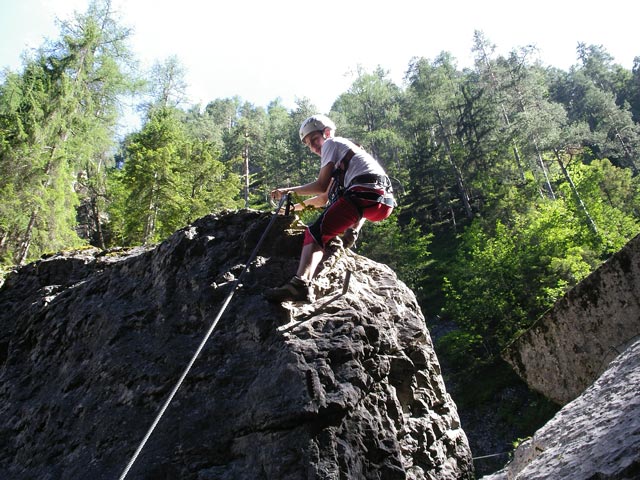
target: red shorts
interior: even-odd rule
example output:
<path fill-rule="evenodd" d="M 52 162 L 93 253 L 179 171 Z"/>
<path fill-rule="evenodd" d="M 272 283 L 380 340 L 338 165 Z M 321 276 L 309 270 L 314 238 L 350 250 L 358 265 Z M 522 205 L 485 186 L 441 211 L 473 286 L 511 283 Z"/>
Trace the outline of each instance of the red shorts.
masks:
<path fill-rule="evenodd" d="M 330 239 L 342 234 L 349 228 L 357 224 L 362 217 L 374 222 L 386 219 L 391 213 L 393 209 L 391 206 L 371 200 L 366 200 L 355 197 L 351 197 L 348 199 L 343 196 L 328 207 L 312 225 L 306 229 L 303 245 L 305 245 L 315 242 L 323 248 Z"/>

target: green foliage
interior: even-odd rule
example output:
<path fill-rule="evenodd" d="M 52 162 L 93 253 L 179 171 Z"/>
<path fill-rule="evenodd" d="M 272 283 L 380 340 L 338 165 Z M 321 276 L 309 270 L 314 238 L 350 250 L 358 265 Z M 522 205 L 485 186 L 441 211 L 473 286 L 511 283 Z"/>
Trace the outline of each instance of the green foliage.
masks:
<path fill-rule="evenodd" d="M 215 142 L 187 131 L 179 110 L 172 107 L 157 106 L 150 110 L 148 119 L 141 131 L 128 137 L 123 172 L 116 170 L 110 172 L 109 193 L 111 199 L 109 208 L 111 235 L 122 245 L 133 245 L 143 243 L 154 243 L 167 237 L 176 230 L 202 216 L 215 211 L 238 208 L 241 204 L 239 194 L 241 187 L 240 176 L 232 172 L 220 159 L 220 153 Z"/>
<path fill-rule="evenodd" d="M 395 84 L 381 66 L 370 73 L 358 67 L 351 87 L 337 98 L 330 113 L 338 127 L 338 135 L 352 138 L 379 159 L 398 187 L 402 205 L 387 221 L 366 224 L 358 242 L 361 253 L 390 266 L 415 292 L 428 316 L 442 315 L 459 327 L 438 341 L 439 354 L 459 372 L 490 373 L 501 349 L 571 288 L 640 231 L 640 92 L 640 67 L 630 72 L 615 64 L 602 47 L 579 45 L 579 63 L 566 73 L 531 61 L 531 46 L 500 56 L 481 32 L 475 32 L 473 69 L 459 70 L 452 55 L 444 51 L 434 59 L 416 58 L 409 64 L 403 88 Z M 210 212 L 246 207 L 270 209 L 269 193 L 273 188 L 304 184 L 316 178 L 320 162 L 300 141 L 297 130 L 302 120 L 318 111 L 306 98 L 289 111 L 277 99 L 263 109 L 236 96 L 182 109 L 186 85 L 178 58 L 171 57 L 154 65 L 142 125 L 115 149 L 114 131 L 121 97 L 141 88 L 126 43 L 130 32 L 112 19 L 110 0 L 97 0 L 81 15 L 61 24 L 60 36 L 27 59 L 21 72 L 3 72 L 0 88 L 0 263 L 21 263 L 45 253 L 87 242 L 76 234 L 78 203 L 90 206 L 100 247 L 158 242 L 185 225 Z M 495 380 L 469 382 L 468 392 L 488 398 L 509 379 L 500 368 Z M 302 220 L 309 224 L 319 212 L 302 212 Z"/>
<path fill-rule="evenodd" d="M 362 254 L 391 267 L 405 283 L 413 289 L 418 297 L 421 295 L 423 282 L 430 264 L 429 255 L 429 247 L 432 235 L 422 233 L 417 223 L 412 219 L 408 225 L 400 225 L 398 221 L 398 213 L 394 212 L 389 218 L 381 222 L 366 223 L 359 236 L 360 250 Z"/>
<path fill-rule="evenodd" d="M 446 353 L 450 366 L 457 371 L 465 370 L 472 365 L 476 366 L 481 365 L 486 361 L 487 357 L 482 335 L 480 335 L 461 330 L 454 330 L 439 338 L 437 345 L 440 350 Z"/>
<path fill-rule="evenodd" d="M 580 193 L 580 197 L 587 206 L 590 214 L 598 228 L 598 237 L 587 235 L 582 242 L 592 245 L 602 260 L 606 258 L 620 249 L 632 237 L 640 231 L 640 218 L 638 214 L 640 210 L 640 177 L 632 177 L 630 170 L 614 166 L 608 159 L 593 160 L 589 165 L 579 162 L 574 162 L 568 168 L 574 182 Z M 581 214 L 576 207 L 575 201 L 568 204 L 572 211 L 573 215 L 579 218 Z M 567 185 L 563 183 L 560 187 L 566 198 L 573 198 L 568 190 Z"/>
<path fill-rule="evenodd" d="M 184 169 L 181 173 L 184 181 L 184 195 L 187 200 L 187 207 L 186 216 L 182 221 L 191 222 L 204 215 L 226 209 L 234 209 L 240 207 L 239 195 L 241 184 L 240 177 L 229 170 L 219 159 L 219 154 L 214 145 L 207 142 L 192 141 L 186 144 Z"/>
<path fill-rule="evenodd" d="M 104 228 L 107 230 L 108 244 L 115 246 L 128 246 L 130 243 L 127 234 L 127 204 L 128 192 L 124 177 L 125 177 L 124 170 L 117 168 L 112 168 L 107 171 L 106 181 L 108 222 L 105 222 Z"/>
<path fill-rule="evenodd" d="M 556 301 L 640 231 L 640 68 L 637 63 L 631 72 L 616 64 L 601 46 L 579 45 L 579 63 L 566 72 L 533 61 L 531 46 L 496 57 L 494 48 L 481 32 L 475 32 L 473 69 L 459 70 L 451 53 L 443 52 L 434 59 L 416 58 L 409 64 L 403 88 L 393 83 L 381 66 L 370 73 L 358 67 L 351 87 L 337 98 L 330 113 L 341 136 L 350 137 L 374 155 L 393 178 L 401 205 L 387 221 L 365 224 L 358 243 L 359 252 L 388 265 L 414 290 L 428 318 L 440 315 L 458 327 L 437 341 L 438 354 L 451 369 L 459 405 L 470 406 L 516 384 L 512 373 L 499 359 L 499 351 Z M 89 239 L 78 237 L 76 211 L 80 202 L 90 208 L 97 246 L 126 246 L 157 242 L 209 212 L 246 207 L 270 209 L 269 193 L 273 188 L 304 184 L 316 178 L 320 162 L 300 141 L 297 130 L 302 120 L 318 111 L 308 99 L 299 99 L 292 111 L 275 99 L 266 109 L 234 97 L 185 108 L 184 70 L 175 56 L 156 63 L 147 83 L 138 78 L 126 42 L 131 32 L 113 20 L 110 0 L 92 0 L 86 12 L 61 24 L 60 37 L 27 58 L 21 72 L 2 72 L 0 84 L 0 278 L 9 268 L 48 252 L 80 246 Z M 143 104 L 143 126 L 115 147 L 114 132 L 122 96 L 137 92 L 146 83 L 150 95 Z M 497 416 L 528 433 L 554 409 L 535 399 L 526 405 L 503 403 Z M 312 223 L 319 211 L 301 212 L 303 222 Z"/>
<path fill-rule="evenodd" d="M 351 138 L 365 148 L 389 170 L 393 172 L 399 160 L 398 154 L 403 145 L 403 141 L 398 132 L 401 98 L 401 91 L 392 81 L 387 78 L 388 73 L 379 67 L 372 73 L 365 72 L 362 68 L 358 68 L 356 77 L 348 92 L 339 96 L 332 108 L 332 114 L 338 123 L 338 135 Z"/>
<path fill-rule="evenodd" d="M 180 217 L 186 207 L 182 198 L 176 195 L 176 187 L 179 180 L 178 173 L 180 166 L 179 152 L 182 146 L 184 133 L 173 109 L 161 107 L 152 111 L 149 119 L 141 132 L 132 136 L 127 148 L 127 156 L 124 181 L 129 193 L 126 204 L 126 215 L 127 223 L 125 229 L 128 244 L 143 243 L 153 243 L 175 230 L 176 217 Z"/>
<path fill-rule="evenodd" d="M 112 213 L 125 221 L 121 233 L 126 245 L 141 243 L 154 243 L 166 237 L 186 224 L 205 214 L 225 208 L 238 207 L 239 176 L 232 173 L 217 158 L 218 154 L 213 143 L 189 139 L 176 109 L 169 107 L 159 107 L 151 110 L 149 119 L 140 133 L 132 135 L 126 149 L 127 154 L 121 184 L 116 180 L 114 193 L 117 197 L 123 185 L 127 193 L 123 211 L 121 201 Z"/>
<path fill-rule="evenodd" d="M 129 33 L 118 27 L 110 16 L 110 2 L 105 0 L 92 2 L 87 12 L 61 24 L 61 37 L 38 51 L 34 58 L 27 58 L 22 73 L 8 73 L 0 92 L 0 192 L 3 196 L 0 200 L 3 205 L 20 205 L 21 215 L 6 211 L 0 222 L 0 256 L 20 264 L 45 252 L 83 243 L 76 233 L 75 209 L 79 201 L 79 194 L 89 193 L 95 206 L 97 196 L 101 195 L 99 176 L 104 174 L 102 162 L 113 142 L 112 133 L 117 117 L 118 95 L 131 89 L 122 65 L 128 60 L 124 41 Z M 80 188 L 77 180 L 80 176 L 87 179 Z"/>
<path fill-rule="evenodd" d="M 618 208 L 613 201 L 604 201 L 603 188 L 609 188 L 607 196 L 633 203 L 637 197 L 637 189 L 628 173 L 604 161 L 586 165 L 579 163 L 573 164 L 571 174 L 582 197 L 599 227 L 599 235 L 593 235 L 577 209 L 573 195 L 564 182 L 557 189 L 565 194 L 556 201 L 541 199 L 534 201 L 526 198 L 514 187 L 508 189 L 500 201 L 496 201 L 496 210 L 503 212 L 503 216 L 492 223 L 478 219 L 464 232 L 456 263 L 445 279 L 446 313 L 456 320 L 465 333 L 482 336 L 491 355 L 496 355 L 517 333 L 526 328 L 570 288 L 583 279 L 609 255 L 620 248 L 632 236 L 640 231 L 638 218 Z"/>

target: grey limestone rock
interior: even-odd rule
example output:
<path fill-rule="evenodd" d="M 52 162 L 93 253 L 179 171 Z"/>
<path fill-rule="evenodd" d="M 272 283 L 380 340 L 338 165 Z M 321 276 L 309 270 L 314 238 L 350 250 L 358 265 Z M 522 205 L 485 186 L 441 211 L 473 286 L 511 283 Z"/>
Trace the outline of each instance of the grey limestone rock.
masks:
<path fill-rule="evenodd" d="M 564 405 L 578 396 L 602 374 L 609 364 L 640 332 L 640 234 L 563 297 L 525 333 L 505 351 L 505 358 L 530 387 L 560 405 Z"/>
<path fill-rule="evenodd" d="M 543 427 L 531 438 L 518 447 L 513 460 L 506 468 L 495 474 L 483 477 L 483 480 L 586 480 L 591 479 L 610 480 L 630 480 L 640 478 L 640 340 L 637 340 L 611 364 L 604 374 L 580 396 L 566 405 Z"/>

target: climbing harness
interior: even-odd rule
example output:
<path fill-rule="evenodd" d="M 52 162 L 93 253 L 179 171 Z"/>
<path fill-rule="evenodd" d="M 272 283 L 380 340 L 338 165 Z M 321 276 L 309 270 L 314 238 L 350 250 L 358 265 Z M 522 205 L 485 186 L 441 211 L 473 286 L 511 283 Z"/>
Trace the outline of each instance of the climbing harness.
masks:
<path fill-rule="evenodd" d="M 265 230 L 254 249 L 240 274 L 235 281 L 223 304 L 192 358 L 153 422 L 119 479 L 124 480 L 130 470 L 167 409 L 172 400 L 200 354 L 209 338 L 213 332 L 240 284 L 241 279 L 251 264 L 255 260 L 258 251 L 266 237 L 282 207 L 286 203 L 285 214 L 289 214 L 290 208 L 292 205 L 290 193 L 281 197 L 280 201 Z"/>
<path fill-rule="evenodd" d="M 354 204 L 362 217 L 362 209 L 368 207 L 364 207 L 355 199 L 370 201 L 374 203 L 382 203 L 391 207 L 395 207 L 396 203 L 393 196 L 393 190 L 391 182 L 388 177 L 375 174 L 367 174 L 359 175 L 352 179 L 348 186 L 344 186 L 344 179 L 351 160 L 355 156 L 355 152 L 351 148 L 337 165 L 332 174 L 332 183 L 329 192 L 329 203 L 333 203 L 343 196 Z"/>
<path fill-rule="evenodd" d="M 338 198 L 344 194 L 345 189 L 344 182 L 344 178 L 350 162 L 355 154 L 350 148 L 341 161 L 338 162 L 332 173 L 332 183 L 329 191 L 328 198 L 330 204 L 334 203 Z"/>

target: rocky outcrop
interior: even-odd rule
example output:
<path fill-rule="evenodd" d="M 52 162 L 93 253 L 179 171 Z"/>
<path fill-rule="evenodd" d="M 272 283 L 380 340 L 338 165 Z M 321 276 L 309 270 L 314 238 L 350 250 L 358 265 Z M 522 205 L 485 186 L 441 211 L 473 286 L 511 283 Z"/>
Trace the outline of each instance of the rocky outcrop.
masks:
<path fill-rule="evenodd" d="M 640 340 L 638 340 L 612 363 L 604 374 L 580 396 L 563 407 L 560 412 L 531 438 L 519 446 L 515 453 L 514 460 L 503 470 L 491 476 L 485 476 L 482 480 L 539 480 L 636 479 L 640 477 Z"/>
<path fill-rule="evenodd" d="M 578 396 L 602 374 L 609 362 L 625 349 L 640 333 L 640 236 L 637 236 L 592 274 L 560 299 L 548 313 L 542 317 L 505 352 L 505 358 L 529 386 L 560 405 L 565 404 Z"/>
<path fill-rule="evenodd" d="M 513 460 L 501 471 L 482 480 L 505 480 L 568 479 L 575 480 L 604 479 L 619 480 L 640 478 L 640 260 L 640 236 L 634 239 L 596 271 L 567 294 L 544 316 L 509 348 L 504 356 L 529 385 L 564 407 L 543 427 L 516 449 Z"/>
<path fill-rule="evenodd" d="M 282 283 L 295 271 L 301 240 L 286 217 L 279 217 L 204 349 L 126 478 L 134 479 L 230 480 L 235 479 L 472 479 L 471 453 L 453 402 L 445 390 L 429 334 L 414 295 L 389 268 L 347 251 L 335 258 L 317 281 L 317 301 L 309 305 L 268 303 L 259 295 L 265 287 Z M 93 250 L 56 255 L 25 266 L 8 278 L 0 291 L 0 442 L 0 478 L 77 479 L 112 479 L 121 474 L 226 299 L 272 215 L 245 211 L 200 219 L 155 248 L 112 252 Z M 342 289 L 347 270 L 353 272 L 346 292 Z"/>

